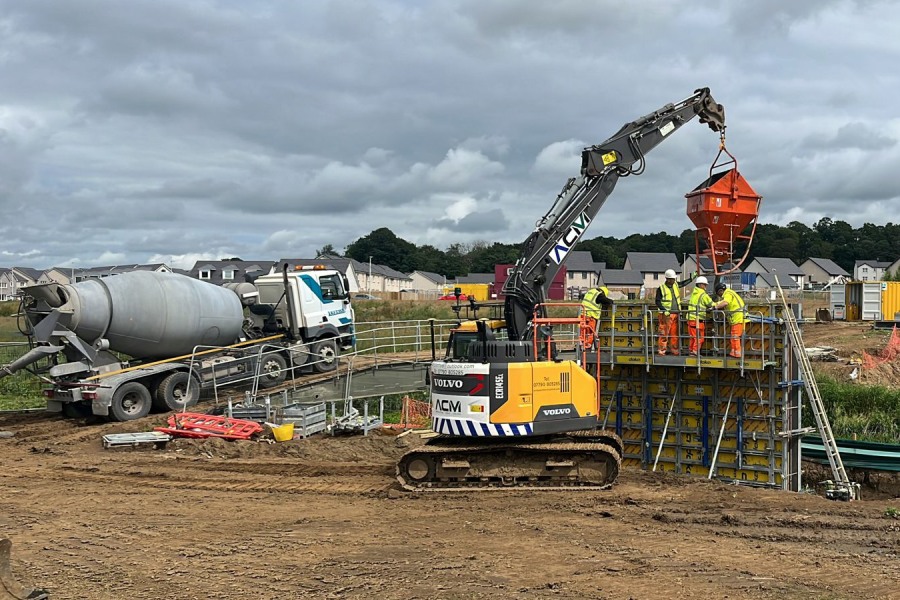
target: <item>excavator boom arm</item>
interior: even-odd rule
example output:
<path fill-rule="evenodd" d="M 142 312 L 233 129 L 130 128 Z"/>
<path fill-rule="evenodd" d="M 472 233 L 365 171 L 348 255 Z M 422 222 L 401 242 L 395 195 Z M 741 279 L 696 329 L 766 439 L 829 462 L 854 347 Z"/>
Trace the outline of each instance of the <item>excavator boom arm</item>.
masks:
<path fill-rule="evenodd" d="M 538 222 L 534 230 L 523 244 L 519 259 L 504 286 L 506 326 L 510 340 L 529 339 L 532 334 L 530 323 L 535 306 L 544 300 L 550 285 L 568 255 L 612 192 L 619 178 L 643 173 L 645 155 L 671 134 L 696 116 L 714 131 L 721 133 L 725 130 L 724 107 L 714 101 L 708 88 L 701 88 L 688 98 L 674 104 L 668 104 L 624 126 L 605 142 L 583 149 L 581 175 L 568 180 L 549 211 Z"/>

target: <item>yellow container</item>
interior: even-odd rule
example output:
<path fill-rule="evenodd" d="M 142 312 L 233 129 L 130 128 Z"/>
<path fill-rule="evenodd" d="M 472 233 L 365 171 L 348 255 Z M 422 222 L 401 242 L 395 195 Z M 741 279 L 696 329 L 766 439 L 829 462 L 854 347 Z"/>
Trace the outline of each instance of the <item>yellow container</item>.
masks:
<path fill-rule="evenodd" d="M 294 427 L 294 423 L 287 423 L 279 426 L 272 426 L 271 428 L 274 439 L 279 442 L 289 441 L 293 439 Z"/>
<path fill-rule="evenodd" d="M 454 287 L 460 287 L 461 293 L 478 301 L 485 301 L 489 299 L 489 292 L 490 284 L 475 284 L 473 283 L 465 284 L 466 283 L 453 286 L 448 286 L 445 290 L 445 294 L 454 294 Z"/>
<path fill-rule="evenodd" d="M 881 298 L 882 302 L 882 320 L 895 320 L 900 318 L 900 282 L 892 281 L 882 282 L 882 294 Z"/>

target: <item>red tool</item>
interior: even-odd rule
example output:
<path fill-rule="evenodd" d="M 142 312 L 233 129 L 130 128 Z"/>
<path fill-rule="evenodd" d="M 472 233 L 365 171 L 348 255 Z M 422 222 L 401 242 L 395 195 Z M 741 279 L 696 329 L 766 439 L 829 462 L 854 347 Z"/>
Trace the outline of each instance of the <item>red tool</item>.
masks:
<path fill-rule="evenodd" d="M 231 440 L 246 440 L 263 431 L 263 427 L 258 422 L 240 419 L 231 419 L 221 416 L 185 412 L 168 416 L 168 427 L 157 427 L 153 430 L 166 433 L 176 437 L 201 438 L 215 437 Z"/>

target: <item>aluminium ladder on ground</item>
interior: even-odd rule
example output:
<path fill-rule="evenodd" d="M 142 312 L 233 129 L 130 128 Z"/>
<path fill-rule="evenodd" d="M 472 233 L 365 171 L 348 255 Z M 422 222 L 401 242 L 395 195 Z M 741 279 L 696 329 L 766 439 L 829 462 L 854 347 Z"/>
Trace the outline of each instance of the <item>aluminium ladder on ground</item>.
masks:
<path fill-rule="evenodd" d="M 803 341 L 799 326 L 791 308 L 787 301 L 776 273 L 775 281 L 784 309 L 783 319 L 786 324 L 794 354 L 797 360 L 814 415 L 817 426 L 831 469 L 835 485 L 833 489 L 826 491 L 826 496 L 830 498 L 848 500 L 859 499 L 859 485 L 850 481 L 843 464 L 839 451 Z"/>

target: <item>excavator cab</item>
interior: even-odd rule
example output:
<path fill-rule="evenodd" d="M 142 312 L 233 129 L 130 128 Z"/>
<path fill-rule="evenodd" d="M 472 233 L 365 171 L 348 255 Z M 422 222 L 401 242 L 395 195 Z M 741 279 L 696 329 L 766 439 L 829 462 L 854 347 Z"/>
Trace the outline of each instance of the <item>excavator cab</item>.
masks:
<path fill-rule="evenodd" d="M 721 137 L 719 152 L 710 167 L 708 178 L 685 196 L 687 200 L 687 214 L 695 226 L 695 244 L 698 266 L 703 255 L 709 257 L 715 276 L 728 274 L 739 268 L 747 258 L 755 231 L 762 197 L 757 194 L 738 170 L 737 161 L 725 147 L 724 132 Z M 745 243 L 742 256 L 735 260 L 739 245 Z M 714 169 L 727 168 L 714 173 Z"/>

